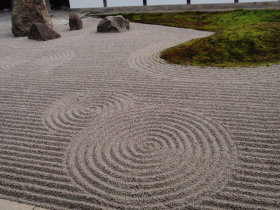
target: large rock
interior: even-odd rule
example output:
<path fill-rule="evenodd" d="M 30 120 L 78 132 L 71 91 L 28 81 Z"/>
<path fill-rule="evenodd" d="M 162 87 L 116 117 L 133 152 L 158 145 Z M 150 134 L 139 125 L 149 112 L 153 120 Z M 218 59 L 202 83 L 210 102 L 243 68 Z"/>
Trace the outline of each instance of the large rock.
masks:
<path fill-rule="evenodd" d="M 83 28 L 83 24 L 81 18 L 75 13 L 71 12 L 69 15 L 69 24 L 70 30 L 79 30 Z"/>
<path fill-rule="evenodd" d="M 46 24 L 44 23 L 35 23 L 31 26 L 28 37 L 29 39 L 33 39 L 39 41 L 45 41 L 53 39 L 56 39 L 61 37 L 61 35 L 56 32 Z"/>
<path fill-rule="evenodd" d="M 52 23 L 48 13 L 48 10 L 46 6 L 45 0 L 12 0 L 14 1 L 14 5 L 12 13 L 12 31 L 15 36 L 28 36 L 29 30 L 32 24 L 35 23 L 43 23 L 47 24 L 50 28 L 53 28 Z"/>
<path fill-rule="evenodd" d="M 108 16 L 104 18 L 104 19 L 100 21 L 97 27 L 97 32 L 121 32 L 128 31 L 129 29 L 129 21 L 122 16 L 120 15 L 118 16 Z"/>

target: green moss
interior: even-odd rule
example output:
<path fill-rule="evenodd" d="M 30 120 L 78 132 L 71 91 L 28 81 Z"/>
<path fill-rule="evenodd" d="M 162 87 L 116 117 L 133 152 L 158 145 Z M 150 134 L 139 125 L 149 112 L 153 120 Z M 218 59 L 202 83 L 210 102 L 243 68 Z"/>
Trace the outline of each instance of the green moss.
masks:
<path fill-rule="evenodd" d="M 162 58 L 171 63 L 188 65 L 211 66 L 227 67 L 240 66 L 254 66 L 280 62 L 280 37 L 279 33 L 280 29 L 280 10 L 237 10 L 233 11 L 213 12 L 192 12 L 170 13 L 152 13 L 130 14 L 120 14 L 131 21 L 143 23 L 188 28 L 218 32 L 215 34 L 205 38 L 196 39 L 168 49 L 161 53 Z"/>
<path fill-rule="evenodd" d="M 161 53 L 161 57 L 171 63 L 188 65 L 209 66 L 227 67 L 240 66 L 249 66 L 264 65 L 270 63 L 276 63 L 280 61 L 280 38 L 279 34 L 280 28 L 280 23 L 260 23 L 239 27 L 241 28 L 229 29 L 205 38 L 196 39 L 168 49 Z"/>
<path fill-rule="evenodd" d="M 193 12 L 171 13 L 153 13 L 131 14 L 121 14 L 131 21 L 143 23 L 152 24 L 171 26 L 186 28 L 199 29 L 199 30 L 218 31 L 229 29 L 237 28 L 242 26 L 255 23 L 268 22 L 280 22 L 280 10 L 234 10 L 236 11 L 216 12 Z"/>

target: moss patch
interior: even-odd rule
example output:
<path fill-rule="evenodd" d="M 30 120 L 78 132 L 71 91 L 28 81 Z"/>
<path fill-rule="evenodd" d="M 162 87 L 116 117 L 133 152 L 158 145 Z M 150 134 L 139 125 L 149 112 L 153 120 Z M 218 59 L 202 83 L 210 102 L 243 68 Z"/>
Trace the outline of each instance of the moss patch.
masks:
<path fill-rule="evenodd" d="M 191 12 L 169 13 L 152 13 L 130 14 L 120 14 L 131 21 L 136 22 L 169 26 L 188 28 L 211 31 L 217 32 L 223 30 L 237 28 L 242 26 L 256 23 L 269 22 L 280 22 L 280 10 L 237 10 L 233 11 L 213 12 Z"/>
<path fill-rule="evenodd" d="M 189 65 L 226 67 L 243 66 L 254 66 L 280 62 L 280 37 L 279 33 L 280 29 L 280 10 L 234 10 L 236 11 L 212 12 L 192 12 L 170 13 L 152 13 L 130 14 L 121 14 L 126 18 L 134 22 L 188 28 L 218 32 L 215 34 L 205 38 L 196 39 L 168 49 L 161 53 L 161 58 L 171 63 Z"/>
<path fill-rule="evenodd" d="M 280 29 L 280 23 L 261 23 L 244 26 L 239 28 L 226 30 L 205 38 L 196 39 L 168 49 L 161 53 L 161 58 L 162 58 L 171 63 L 188 65 L 209 66 L 227 67 L 242 66 L 252 66 L 263 65 L 273 63 L 278 63 L 280 60 L 280 37 L 279 33 Z"/>

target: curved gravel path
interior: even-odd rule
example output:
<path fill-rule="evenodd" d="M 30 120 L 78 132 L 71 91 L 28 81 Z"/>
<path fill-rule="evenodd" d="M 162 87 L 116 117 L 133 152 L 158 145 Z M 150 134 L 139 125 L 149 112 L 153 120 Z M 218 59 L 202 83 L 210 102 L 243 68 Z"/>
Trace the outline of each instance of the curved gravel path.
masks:
<path fill-rule="evenodd" d="M 122 33 L 96 34 L 96 27 L 99 19 L 84 18 L 84 30 L 70 32 L 63 17 L 54 18 L 55 28 L 63 38 L 46 42 L 31 41 L 26 38 L 13 38 L 10 32 L 9 16 L 0 13 L 0 116 L 0 198 L 56 209 L 250 209 L 277 209 L 280 205 L 280 64 L 267 67 L 226 69 L 187 67 L 167 64 L 159 58 L 160 50 L 194 38 L 208 36 L 209 32 L 132 23 L 130 32 Z"/>

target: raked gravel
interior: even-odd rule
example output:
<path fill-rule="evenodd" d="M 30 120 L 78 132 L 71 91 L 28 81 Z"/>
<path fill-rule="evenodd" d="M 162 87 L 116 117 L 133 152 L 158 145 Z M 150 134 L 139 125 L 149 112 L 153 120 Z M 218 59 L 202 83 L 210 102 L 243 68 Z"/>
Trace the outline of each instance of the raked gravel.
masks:
<path fill-rule="evenodd" d="M 39 42 L 22 38 L 14 38 L 11 33 L 10 15 L 0 12 L 0 198 L 52 209 L 241 209 L 277 209 L 280 205 L 280 65 L 251 68 L 233 68 L 229 69 L 188 67 L 167 64 L 159 58 L 159 52 L 166 48 L 195 38 L 208 36 L 213 33 L 186 29 L 131 23 L 131 31 L 122 33 L 95 33 L 99 19 L 88 18 L 84 19 L 84 29 L 80 31 L 69 31 L 65 14 L 54 15 L 53 20 L 55 29 L 63 38 L 45 42 Z"/>

